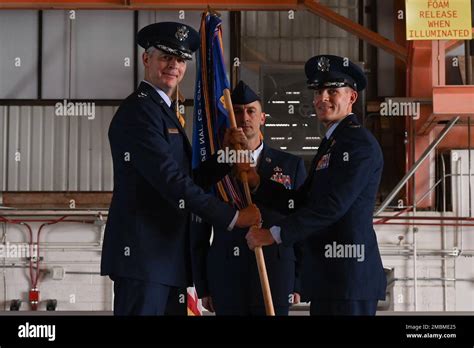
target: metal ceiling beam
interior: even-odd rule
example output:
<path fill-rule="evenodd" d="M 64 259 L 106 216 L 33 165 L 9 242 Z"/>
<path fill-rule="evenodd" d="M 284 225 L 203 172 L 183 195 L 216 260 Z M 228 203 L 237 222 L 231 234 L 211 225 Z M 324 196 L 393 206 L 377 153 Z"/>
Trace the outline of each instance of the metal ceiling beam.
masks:
<path fill-rule="evenodd" d="M 2 0 L 0 3 L 0 9 L 92 9 L 96 10 L 100 9 L 131 10 L 145 10 L 149 9 L 158 10 L 191 10 L 204 11 L 209 5 L 212 9 L 221 11 L 230 10 L 283 10 L 296 9 L 300 7 L 300 0 L 215 0 L 211 1 L 199 0 L 169 1 L 171 0 L 51 0 L 47 1 L 39 0 Z"/>
<path fill-rule="evenodd" d="M 114 10 L 145 10 L 149 9 L 158 10 L 196 10 L 201 11 L 205 10 L 208 6 L 215 10 L 231 10 L 235 11 L 256 10 L 289 10 L 306 9 L 333 24 L 351 33 L 375 46 L 384 50 L 395 56 L 405 62 L 407 58 L 407 52 L 406 48 L 392 41 L 337 13 L 326 6 L 320 4 L 315 0 L 215 0 L 211 1 L 199 0 L 185 0 L 172 2 L 169 0 L 51 0 L 47 1 L 39 0 L 2 0 L 0 3 L 0 9 L 92 9 L 96 10 L 101 9 Z"/>
<path fill-rule="evenodd" d="M 395 56 L 405 62 L 407 61 L 407 50 L 406 48 L 367 28 L 343 16 L 314 0 L 305 0 L 303 3 L 306 8 L 311 12 L 317 15 L 331 23 L 355 35 L 365 41 Z"/>

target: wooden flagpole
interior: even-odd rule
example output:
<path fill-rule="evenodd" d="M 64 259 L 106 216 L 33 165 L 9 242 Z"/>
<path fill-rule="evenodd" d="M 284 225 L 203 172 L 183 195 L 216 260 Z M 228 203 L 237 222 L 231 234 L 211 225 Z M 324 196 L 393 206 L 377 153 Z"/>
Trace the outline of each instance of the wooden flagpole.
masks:
<path fill-rule="evenodd" d="M 266 312 L 267 316 L 275 316 L 271 292 L 266 268 L 262 247 L 257 247 L 253 250 L 255 251 L 256 259 L 263 295 L 265 307 Z M 233 109 L 231 97 L 229 89 L 224 89 L 224 100 L 227 111 L 228 109 L 231 127 L 237 127 L 235 116 Z M 247 173 L 243 171 L 242 176 L 242 181 L 244 188 L 245 194 L 248 204 L 252 204 L 252 199 L 251 194 L 248 183 Z M 240 150 L 240 144 L 237 144 L 238 150 Z"/>

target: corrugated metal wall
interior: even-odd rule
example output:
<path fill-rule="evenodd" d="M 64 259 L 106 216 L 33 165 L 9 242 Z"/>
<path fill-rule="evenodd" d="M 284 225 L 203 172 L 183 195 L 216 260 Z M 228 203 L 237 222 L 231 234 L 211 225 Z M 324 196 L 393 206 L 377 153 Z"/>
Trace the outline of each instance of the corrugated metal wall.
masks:
<path fill-rule="evenodd" d="M 358 61 L 358 39 L 354 36 L 332 24 L 307 11 L 295 11 L 293 19 L 289 19 L 289 13 L 285 11 L 280 12 L 274 11 L 244 11 L 242 15 L 242 61 L 247 61 L 267 63 L 303 63 L 312 56 L 319 54 L 332 54 L 349 57 L 353 61 Z M 328 6 L 333 10 L 350 19 L 357 22 L 358 18 L 357 0 L 320 0 L 321 3 Z"/>
<path fill-rule="evenodd" d="M 117 107 L 111 106 L 95 106 L 95 119 L 89 119 L 83 116 L 56 116 L 54 106 L 3 106 L 0 115 L 0 133 L 2 137 L 0 144 L 0 155 L 1 171 L 0 190 L 5 191 L 111 191 L 113 184 L 112 162 L 107 135 L 108 127 Z"/>
<path fill-rule="evenodd" d="M 0 191 L 113 191 L 113 167 L 107 132 L 111 121 L 118 107 L 114 106 L 95 106 L 95 119 L 89 119 L 83 116 L 55 116 L 55 106 L 0 106 Z M 185 127 L 187 135 L 191 140 L 193 108 L 186 106 L 184 115 L 187 121 Z"/>
<path fill-rule="evenodd" d="M 0 106 L 0 191 L 111 191 L 113 187 L 113 170 L 107 132 L 116 107 L 106 106 L 95 106 L 95 119 L 89 120 L 83 116 L 56 116 L 54 106 L 11 106 L 9 101 L 9 106 Z M 75 11 L 73 20 L 70 11 L 53 11 L 45 10 L 43 14 L 42 78 L 41 83 L 43 99 L 97 99 L 122 99 L 133 91 L 133 72 L 134 60 L 138 58 L 138 81 L 143 78 L 141 55 L 143 51 L 140 47 L 136 58 L 133 54 L 134 36 L 133 11 Z M 38 67 L 38 11 L 0 11 L 0 99 L 36 99 L 38 95 L 37 71 Z M 181 21 L 199 27 L 201 12 L 187 10 L 183 19 L 178 11 L 139 11 L 138 22 L 139 29 L 153 22 L 168 21 Z M 195 63 L 191 62 L 180 90 L 189 100 L 194 98 Z M 229 39 L 229 12 L 223 12 L 224 40 L 227 47 Z M 186 129 L 190 137 L 192 131 L 192 108 L 187 107 L 185 116 L 188 120 Z"/>
<path fill-rule="evenodd" d="M 42 31 L 42 75 L 41 79 L 42 99 L 123 99 L 134 90 L 134 77 L 133 70 L 135 59 L 138 59 L 138 77 L 139 81 L 143 78 L 142 57 L 143 49 L 139 48 L 137 57 L 134 56 L 134 34 L 133 11 L 75 11 L 73 20 L 69 11 L 44 10 L 43 14 Z M 38 65 L 38 11 L 0 11 L 0 99 L 36 99 L 38 95 L 37 69 Z M 184 19 L 179 18 L 179 11 L 138 11 L 138 29 L 155 22 L 166 21 L 181 21 L 198 28 L 200 23 L 201 11 L 186 11 Z M 186 98 L 192 99 L 194 95 L 195 65 L 193 60 L 188 66 L 187 73 L 182 83 L 181 91 Z M 229 47 L 229 12 L 222 12 L 225 47 Z M 225 61 L 229 67 L 228 55 Z"/>
<path fill-rule="evenodd" d="M 70 19 L 70 11 L 43 11 L 43 72 L 42 76 L 43 98 L 104 99 L 123 99 L 133 91 L 134 42 L 133 11 L 75 11 L 74 19 Z"/>
<path fill-rule="evenodd" d="M 38 16 L 37 11 L 24 10 L 26 11 L 0 11 L 0 98 L 33 99 L 37 97 L 37 76 L 36 72 L 38 67 L 37 53 L 38 49 Z"/>
<path fill-rule="evenodd" d="M 94 121 L 82 116 L 62 117 L 55 116 L 53 106 L 0 106 L 0 191 L 111 191 L 113 186 L 112 165 L 106 130 L 117 107 L 97 106 Z M 123 98 L 133 90 L 133 60 L 141 57 L 133 57 L 133 12 L 85 11 L 76 11 L 74 20 L 70 20 L 69 11 L 43 11 L 43 29 L 42 90 L 43 98 Z M 343 55 L 356 60 L 358 53 L 358 40 L 346 32 L 306 11 L 295 11 L 295 19 L 289 20 L 287 12 L 242 11 L 242 62 L 273 63 L 302 63 L 314 54 L 329 53 Z M 9 11 L 0 13 L 0 98 L 37 98 L 37 11 Z M 151 22 L 167 20 L 184 21 L 196 27 L 200 17 L 199 12 L 187 12 L 184 20 L 179 18 L 179 12 L 139 11 L 139 28 Z M 351 19 L 357 20 L 356 0 L 327 0 L 322 2 Z M 190 66 L 182 90 L 190 100 L 193 96 L 194 68 Z M 229 38 L 228 13 L 223 13 L 225 47 L 229 49 Z M 186 108 L 187 129 L 189 136 L 191 129 L 192 109 Z M 21 58 L 21 66 L 14 66 L 16 57 Z M 123 60 L 130 56 L 130 66 L 125 66 Z M 139 80 L 143 76 L 139 68 Z M 23 23 L 30 23 L 26 28 Z"/>
<path fill-rule="evenodd" d="M 293 68 L 300 69 L 302 83 L 306 80 L 303 69 L 303 65 L 310 57 L 321 54 L 332 54 L 347 57 L 353 61 L 357 62 L 359 58 L 359 41 L 357 37 L 322 19 L 318 16 L 308 11 L 296 11 L 292 14 L 288 11 L 242 11 L 241 16 L 241 61 L 239 77 L 262 95 L 265 88 L 264 76 L 267 69 L 284 71 Z M 354 21 L 358 21 L 358 6 L 356 0 L 319 0 L 322 4 L 327 6 L 332 10 Z"/>

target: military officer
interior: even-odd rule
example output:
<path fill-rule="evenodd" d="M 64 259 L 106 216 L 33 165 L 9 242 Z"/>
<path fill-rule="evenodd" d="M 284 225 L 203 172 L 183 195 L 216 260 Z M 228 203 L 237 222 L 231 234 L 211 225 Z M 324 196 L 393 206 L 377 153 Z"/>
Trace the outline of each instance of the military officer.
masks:
<path fill-rule="evenodd" d="M 194 223 L 191 230 L 193 271 L 195 285 L 204 307 L 217 315 L 266 315 L 255 255 L 246 245 L 245 235 L 248 229 L 237 229 L 231 233 L 224 228 L 215 225 L 212 243 L 210 246 L 211 224 Z M 304 181 L 306 174 L 303 160 L 293 155 L 271 148 L 262 141 L 260 135 L 260 127 L 266 122 L 260 99 L 254 91 L 241 80 L 231 94 L 237 125 L 242 128 L 248 140 L 248 149 L 252 151 L 253 161 L 260 176 L 271 180 L 283 189 L 298 188 Z M 273 245 L 263 248 L 276 316 L 277 315 L 288 315 L 289 305 L 299 302 L 299 276 L 301 265 L 301 249 L 299 245 Z M 284 216 L 279 213 L 262 207 L 263 226 L 268 228 Z M 272 199 L 270 195 L 265 198 Z"/>
<path fill-rule="evenodd" d="M 371 133 L 360 125 L 352 109 L 360 91 L 366 87 L 366 79 L 362 70 L 346 58 L 329 55 L 319 55 L 308 60 L 305 67 L 309 88 L 314 89 L 314 107 L 318 118 L 328 129 L 313 161 L 308 177 L 300 190 L 286 190 L 254 172 L 249 171 L 249 180 L 255 191 L 257 203 L 267 204 L 275 208 L 286 210 L 289 198 L 295 200 L 296 212 L 267 229 L 252 229 L 246 237 L 250 248 L 274 244 L 290 246 L 299 241 L 303 241 L 304 247 L 303 255 L 302 294 L 311 300 L 310 315 L 375 315 L 378 300 L 385 298 L 386 282 L 372 221 L 374 205 L 383 167 L 382 153 L 378 143 Z M 271 194 L 275 198 L 271 200 L 264 199 Z"/>
<path fill-rule="evenodd" d="M 180 121 L 171 107 L 171 98 L 186 71 L 186 62 L 199 45 L 199 35 L 193 28 L 181 23 L 165 22 L 150 25 L 140 30 L 137 37 L 139 45 L 146 49 L 142 57 L 145 73 L 145 78 L 134 93 L 125 99 L 114 116 L 109 129 L 109 134 L 114 170 L 114 190 L 105 232 L 101 265 L 101 274 L 110 276 L 114 281 L 114 314 L 119 315 L 186 315 L 185 287 L 191 285 L 191 269 L 189 243 L 190 212 L 194 212 L 206 220 L 224 229 L 249 226 L 261 220 L 258 209 L 254 206 L 238 211 L 208 194 L 192 181 L 192 176 L 204 188 L 209 187 L 230 171 L 229 164 L 218 164 L 214 158 L 205 163 L 193 174 L 191 168 L 191 146 Z M 240 141 L 239 135 L 245 137 L 242 130 L 238 130 L 226 140 Z"/>

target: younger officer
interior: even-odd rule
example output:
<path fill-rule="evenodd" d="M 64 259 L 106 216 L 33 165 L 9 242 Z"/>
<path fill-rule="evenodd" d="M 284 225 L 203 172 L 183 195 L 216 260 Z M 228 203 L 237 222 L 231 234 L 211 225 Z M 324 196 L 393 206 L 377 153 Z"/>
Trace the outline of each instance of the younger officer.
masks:
<path fill-rule="evenodd" d="M 192 28 L 181 23 L 163 22 L 147 26 L 138 33 L 138 43 L 146 50 L 142 56 L 145 69 L 145 79 L 133 93 L 121 104 L 110 125 L 109 134 L 114 170 L 114 189 L 104 239 L 100 274 L 109 276 L 114 282 L 114 315 L 186 315 L 185 288 L 191 284 L 191 268 L 189 248 L 190 211 L 222 228 L 232 230 L 233 226 L 243 227 L 252 225 L 261 220 L 257 207 L 249 207 L 239 212 L 205 192 L 193 182 L 192 176 L 203 187 L 209 187 L 230 171 L 230 166 L 209 160 L 194 174 L 191 169 L 191 146 L 180 122 L 171 106 L 171 97 L 186 71 L 186 62 L 199 45 L 199 34 Z"/>
<path fill-rule="evenodd" d="M 266 315 L 255 255 L 246 245 L 245 235 L 249 229 L 236 229 L 232 232 L 215 225 L 212 246 L 209 241 L 212 227 L 210 224 L 192 222 L 192 255 L 194 280 L 196 288 L 205 308 L 219 315 Z M 252 155 L 259 175 L 270 180 L 283 189 L 296 189 L 303 183 L 306 175 L 303 160 L 293 155 L 270 148 L 260 139 L 260 127 L 266 122 L 259 97 L 241 80 L 232 93 L 232 99 L 237 125 L 242 128 L 248 140 L 248 148 L 253 151 Z M 297 246 L 272 245 L 263 249 L 268 276 L 276 315 L 287 315 L 291 304 L 299 302 L 299 280 L 301 253 L 301 248 Z M 269 209 L 261 208 L 263 226 L 268 228 L 284 216 Z M 269 195 L 264 198 L 270 201 L 273 196 Z"/>
<path fill-rule="evenodd" d="M 361 126 L 351 109 L 360 91 L 366 87 L 366 79 L 362 70 L 346 58 L 322 54 L 307 61 L 305 68 L 309 88 L 314 89 L 314 105 L 318 119 L 327 126 L 327 132 L 314 159 L 307 179 L 300 190 L 292 191 L 283 190 L 277 185 L 253 172 L 249 172 L 249 180 L 254 188 L 258 187 L 256 197 L 258 202 L 285 210 L 289 198 L 296 201 L 296 212 L 268 229 L 252 229 L 247 236 L 249 248 L 276 243 L 280 245 L 290 246 L 299 241 L 304 241 L 302 285 L 302 295 L 311 300 L 310 315 L 375 315 L 378 299 L 385 299 L 386 280 L 372 223 L 374 205 L 383 167 L 382 153 L 379 145 L 371 133 Z M 264 199 L 270 195 L 275 198 L 271 200 Z"/>

